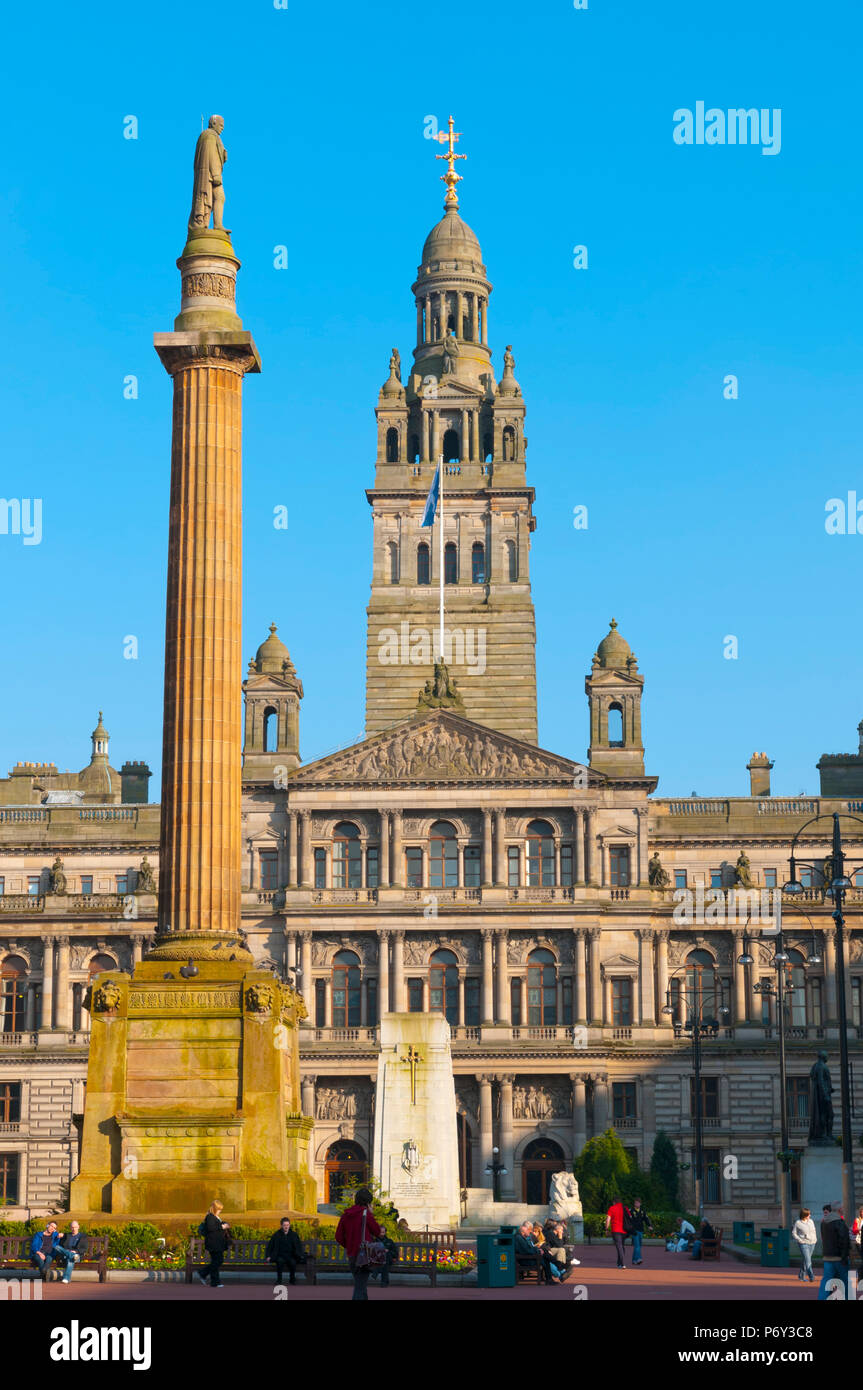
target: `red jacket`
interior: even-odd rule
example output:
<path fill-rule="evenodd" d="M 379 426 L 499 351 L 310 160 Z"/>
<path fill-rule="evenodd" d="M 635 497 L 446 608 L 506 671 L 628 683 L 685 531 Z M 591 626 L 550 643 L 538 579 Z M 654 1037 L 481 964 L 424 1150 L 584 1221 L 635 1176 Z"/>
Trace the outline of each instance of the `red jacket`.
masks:
<path fill-rule="evenodd" d="M 385 1233 L 373 1216 L 370 1208 L 355 1205 L 345 1210 L 341 1217 L 336 1232 L 336 1241 L 345 1248 L 349 1259 L 355 1258 L 361 1242 L 363 1213 L 366 1213 L 365 1236 L 367 1241 L 381 1236 Z"/>
<path fill-rule="evenodd" d="M 624 1214 L 626 1210 L 622 1202 L 616 1202 L 609 1207 L 607 1215 L 610 1219 L 610 1230 L 612 1234 L 625 1234 Z"/>

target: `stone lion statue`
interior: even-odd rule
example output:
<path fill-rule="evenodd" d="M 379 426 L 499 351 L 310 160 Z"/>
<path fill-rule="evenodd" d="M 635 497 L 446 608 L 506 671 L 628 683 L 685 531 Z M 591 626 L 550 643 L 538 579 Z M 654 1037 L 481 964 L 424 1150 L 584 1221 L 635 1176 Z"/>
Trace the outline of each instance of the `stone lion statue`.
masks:
<path fill-rule="evenodd" d="M 556 1220 L 567 1221 L 573 1218 L 582 1216 L 582 1207 L 580 1199 L 578 1182 L 571 1172 L 561 1171 L 552 1175 L 549 1197 L 549 1217 Z"/>

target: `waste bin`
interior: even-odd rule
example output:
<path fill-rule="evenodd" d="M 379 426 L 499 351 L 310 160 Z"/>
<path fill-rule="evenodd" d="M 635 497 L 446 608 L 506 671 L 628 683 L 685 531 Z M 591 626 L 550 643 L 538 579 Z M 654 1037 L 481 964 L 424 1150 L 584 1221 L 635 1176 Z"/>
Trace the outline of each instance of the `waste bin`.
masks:
<path fill-rule="evenodd" d="M 761 1228 L 761 1266 L 788 1267 L 790 1263 L 790 1231 L 786 1228 Z"/>
<path fill-rule="evenodd" d="M 516 1280 L 514 1249 L 514 1235 L 502 1231 L 495 1233 L 482 1233 L 477 1236 L 477 1283 L 479 1287 L 487 1288 L 500 1287 L 514 1287 Z"/>
<path fill-rule="evenodd" d="M 755 1228 L 754 1223 L 749 1222 L 735 1221 L 733 1224 L 733 1243 L 736 1245 L 754 1245 L 755 1241 Z"/>

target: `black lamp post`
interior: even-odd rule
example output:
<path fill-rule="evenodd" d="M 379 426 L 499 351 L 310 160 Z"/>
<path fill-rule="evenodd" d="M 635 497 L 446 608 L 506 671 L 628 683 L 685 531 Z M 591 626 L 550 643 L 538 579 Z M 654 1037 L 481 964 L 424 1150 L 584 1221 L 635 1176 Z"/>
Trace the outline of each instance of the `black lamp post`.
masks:
<path fill-rule="evenodd" d="M 506 1174 L 508 1170 L 499 1160 L 499 1148 L 495 1146 L 492 1150 L 492 1158 L 484 1170 L 486 1175 L 491 1175 L 493 1180 L 493 1198 L 494 1202 L 500 1201 L 500 1179 L 501 1175 Z"/>
<path fill-rule="evenodd" d="M 691 1036 L 693 1055 L 695 1114 L 695 1167 L 694 1180 L 696 1213 L 700 1222 L 703 1216 L 703 1197 L 704 1175 L 702 1096 L 701 1073 L 701 1042 L 704 1037 L 717 1037 L 721 1020 L 729 1015 L 729 1009 L 721 1004 L 713 1015 L 704 1016 L 705 1006 L 710 998 L 715 999 L 717 992 L 715 988 L 704 993 L 698 983 L 693 991 L 680 991 L 679 998 L 687 1000 L 686 1019 L 680 1026 Z M 670 980 L 665 1005 L 662 1010 L 663 1014 L 673 1015 L 675 1011 L 671 1001 L 671 984 Z M 689 1003 L 690 999 L 694 1000 L 694 1010 Z M 689 970 L 685 965 L 681 970 Z"/>
<path fill-rule="evenodd" d="M 836 986 L 839 1022 L 840 1084 L 842 1140 L 842 1192 L 844 1212 L 847 1219 L 855 1210 L 855 1183 L 851 1127 L 851 1094 L 847 1031 L 847 1012 L 845 986 L 844 902 L 847 891 L 852 885 L 845 875 L 845 856 L 843 851 L 840 819 L 852 819 L 861 824 L 863 820 L 857 816 L 833 812 L 832 817 L 833 822 L 830 884 L 825 889 L 826 895 L 832 897 L 834 905 L 832 917 L 836 925 Z M 783 887 L 783 892 L 795 897 L 803 895 L 804 887 L 797 878 L 796 848 L 803 831 L 816 822 L 826 818 L 826 813 L 811 818 L 803 824 L 793 837 L 790 848 L 790 880 Z M 799 861 L 808 865 L 811 861 Z M 863 861 L 854 861 L 855 865 Z"/>

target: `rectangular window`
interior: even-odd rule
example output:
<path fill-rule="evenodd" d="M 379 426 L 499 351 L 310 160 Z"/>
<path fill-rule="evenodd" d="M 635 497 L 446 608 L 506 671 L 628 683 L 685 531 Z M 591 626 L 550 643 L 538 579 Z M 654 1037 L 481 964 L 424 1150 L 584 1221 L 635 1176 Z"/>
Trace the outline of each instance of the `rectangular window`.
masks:
<path fill-rule="evenodd" d="M 719 1077 L 701 1077 L 701 1113 L 703 1119 L 719 1119 Z M 690 1077 L 690 1116 L 694 1119 L 696 1111 L 695 1102 L 695 1082 L 694 1077 Z"/>
<path fill-rule="evenodd" d="M 5 892 L 5 877 L 0 876 L 0 896 L 3 896 Z"/>
<path fill-rule="evenodd" d="M 81 875 L 81 888 L 80 890 L 82 895 L 89 895 L 93 893 L 93 875 Z"/>
<path fill-rule="evenodd" d="M 326 889 L 326 869 L 327 865 L 326 854 L 326 850 L 322 848 L 318 848 L 314 850 L 314 883 L 315 889 Z"/>
<path fill-rule="evenodd" d="M 721 868 L 710 870 L 710 884 L 711 888 L 721 888 L 723 885 L 723 873 Z"/>
<path fill-rule="evenodd" d="M 851 980 L 852 1021 L 855 1026 L 859 1027 L 863 1022 L 863 977 L 855 976 Z"/>
<path fill-rule="evenodd" d="M 613 1119 L 615 1123 L 625 1120 L 633 1120 L 637 1119 L 636 1082 L 612 1082 Z"/>
<path fill-rule="evenodd" d="M 324 1027 L 326 1018 L 325 997 L 325 982 L 322 978 L 315 981 L 315 1023 L 317 1027 Z"/>
<path fill-rule="evenodd" d="M 260 887 L 262 891 L 275 891 L 278 887 L 278 850 L 260 850 L 259 857 Z"/>
<path fill-rule="evenodd" d="M 568 844 L 562 844 L 560 852 L 561 858 L 561 886 L 571 886 L 573 882 L 573 857 L 572 846 Z"/>
<path fill-rule="evenodd" d="M 810 1021 L 815 1028 L 821 1027 L 823 1022 L 822 1009 L 822 980 L 814 978 L 808 981 Z"/>
<path fill-rule="evenodd" d="M 464 886 L 470 888 L 479 887 L 481 882 L 481 847 L 476 845 L 467 845 L 464 850 Z"/>
<path fill-rule="evenodd" d="M 687 886 L 687 871 L 684 869 L 676 869 L 674 872 L 674 883 L 675 889 L 685 889 Z"/>
<path fill-rule="evenodd" d="M 799 877 L 799 881 L 804 888 L 811 888 L 813 885 L 813 872 L 811 868 L 801 867 L 798 871 Z"/>
<path fill-rule="evenodd" d="M 408 992 L 408 1004 L 409 1012 L 423 1012 L 423 983 L 422 979 L 412 978 L 407 980 Z"/>
<path fill-rule="evenodd" d="M 611 886 L 630 886 L 630 852 L 628 847 L 622 846 L 611 846 L 609 853 L 610 880 Z"/>
<path fill-rule="evenodd" d="M 124 873 L 115 876 L 116 892 L 121 895 L 126 895 L 128 891 L 128 875 Z"/>
<path fill-rule="evenodd" d="M 473 1027 L 480 1026 L 480 979 L 476 977 L 467 977 L 465 981 L 465 1025 Z"/>
<path fill-rule="evenodd" d="M 0 1082 L 0 1123 L 20 1123 L 21 1107 L 21 1097 L 22 1087 L 20 1082 Z"/>
<path fill-rule="evenodd" d="M 787 1111 L 789 1120 L 796 1119 L 806 1120 L 809 1116 L 809 1077 L 788 1076 L 786 1080 L 786 1089 Z"/>
<path fill-rule="evenodd" d="M 422 874 L 423 862 L 423 850 L 419 847 L 410 847 L 405 850 L 406 878 L 406 887 L 411 888 L 421 888 L 423 884 Z"/>
<path fill-rule="evenodd" d="M 719 1149 L 703 1149 L 704 1177 L 704 1203 L 718 1204 L 721 1202 L 721 1153 Z"/>
<path fill-rule="evenodd" d="M 863 887 L 863 869 L 859 869 L 855 871 L 853 880 L 856 887 Z"/>
<path fill-rule="evenodd" d="M 19 1172 L 20 1158 L 19 1154 L 1 1153 L 0 1158 L 0 1207 L 13 1207 L 19 1205 Z"/>
<path fill-rule="evenodd" d="M 764 878 L 763 877 L 764 886 L 770 888 L 775 888 L 777 885 L 777 870 L 774 868 L 765 868 L 763 872 Z"/>
<path fill-rule="evenodd" d="M 633 981 L 628 977 L 614 977 L 612 981 L 612 1026 L 631 1026 L 632 1022 Z"/>
<path fill-rule="evenodd" d="M 369 846 L 367 850 L 367 888 L 378 888 L 380 880 L 379 873 L 379 847 L 375 846 Z"/>
<path fill-rule="evenodd" d="M 510 846 L 508 849 L 508 885 L 512 887 L 518 887 L 520 884 L 520 858 L 518 846 Z"/>
<path fill-rule="evenodd" d="M 41 875 L 33 875 L 28 877 L 28 895 L 33 896 L 38 896 L 40 893 L 41 879 Z"/>

